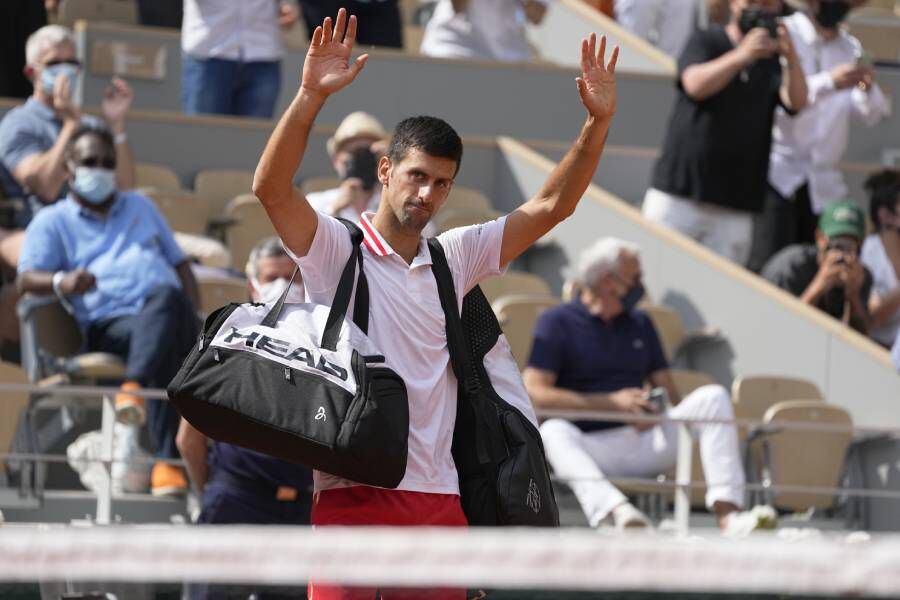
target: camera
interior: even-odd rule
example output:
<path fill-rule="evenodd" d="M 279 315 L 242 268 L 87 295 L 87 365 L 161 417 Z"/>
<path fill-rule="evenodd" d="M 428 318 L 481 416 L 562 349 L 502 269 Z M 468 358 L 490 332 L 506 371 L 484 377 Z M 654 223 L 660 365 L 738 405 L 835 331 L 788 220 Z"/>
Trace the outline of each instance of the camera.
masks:
<path fill-rule="evenodd" d="M 766 30 L 772 38 L 777 38 L 778 14 L 758 8 L 748 8 L 741 13 L 740 20 L 740 27 L 742 31 L 747 32 L 755 28 L 762 28 Z"/>
<path fill-rule="evenodd" d="M 344 173 L 342 179 L 357 178 L 361 180 L 363 189 L 369 191 L 373 189 L 377 178 L 377 159 L 374 153 L 367 147 L 361 147 L 352 151 L 349 156 L 344 162 Z"/>

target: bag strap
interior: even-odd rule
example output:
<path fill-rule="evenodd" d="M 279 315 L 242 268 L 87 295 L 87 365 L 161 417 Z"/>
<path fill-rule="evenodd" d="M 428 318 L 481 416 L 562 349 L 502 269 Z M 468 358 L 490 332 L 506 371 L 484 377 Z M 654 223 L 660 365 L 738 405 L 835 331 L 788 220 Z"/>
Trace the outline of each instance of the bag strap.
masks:
<path fill-rule="evenodd" d="M 432 271 L 437 283 L 439 299 L 445 316 L 445 325 L 451 364 L 455 375 L 465 391 L 464 398 L 458 398 L 458 402 L 463 401 L 468 402 L 473 412 L 482 420 L 480 413 L 484 408 L 482 403 L 477 402 L 481 388 L 481 382 L 472 362 L 466 342 L 451 272 L 442 246 L 436 238 L 429 238 L 428 245 L 432 260 Z M 483 467 L 488 468 L 492 463 L 486 441 L 481 431 L 474 431 L 476 450 L 479 462 Z"/>
<path fill-rule="evenodd" d="M 287 285 L 278 299 L 262 321 L 261 325 L 274 328 L 276 325 L 281 313 L 288 294 L 299 271 L 299 267 L 295 266 L 295 267 L 288 285 Z"/>

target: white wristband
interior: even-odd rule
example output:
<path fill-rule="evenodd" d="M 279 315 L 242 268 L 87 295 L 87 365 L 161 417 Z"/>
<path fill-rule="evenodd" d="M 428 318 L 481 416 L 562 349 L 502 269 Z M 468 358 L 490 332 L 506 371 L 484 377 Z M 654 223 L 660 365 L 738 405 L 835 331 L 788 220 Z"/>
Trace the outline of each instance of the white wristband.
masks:
<path fill-rule="evenodd" d="M 56 271 L 52 277 L 52 287 L 53 291 L 60 301 L 61 304 L 65 310 L 71 314 L 74 314 L 74 308 L 60 288 L 61 281 L 65 277 L 66 273 L 62 271 Z"/>
<path fill-rule="evenodd" d="M 124 144 L 127 140 L 127 133 L 123 132 L 114 135 L 114 142 L 117 146 L 118 145 Z"/>

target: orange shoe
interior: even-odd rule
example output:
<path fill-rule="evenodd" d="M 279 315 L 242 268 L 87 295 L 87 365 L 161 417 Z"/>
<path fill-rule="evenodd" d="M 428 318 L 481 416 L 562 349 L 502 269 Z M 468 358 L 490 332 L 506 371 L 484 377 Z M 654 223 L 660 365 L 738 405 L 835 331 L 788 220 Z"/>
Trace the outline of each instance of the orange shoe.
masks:
<path fill-rule="evenodd" d="M 121 385 L 121 391 L 115 396 L 115 406 L 116 418 L 118 422 L 128 425 L 142 425 L 146 417 L 145 401 L 143 397 L 134 394 L 133 392 L 140 390 L 141 386 L 137 382 L 127 381 Z"/>
<path fill-rule="evenodd" d="M 177 466 L 161 462 L 157 462 L 152 469 L 151 478 L 151 487 L 152 495 L 157 496 L 173 496 L 186 494 L 188 485 L 183 469 Z"/>

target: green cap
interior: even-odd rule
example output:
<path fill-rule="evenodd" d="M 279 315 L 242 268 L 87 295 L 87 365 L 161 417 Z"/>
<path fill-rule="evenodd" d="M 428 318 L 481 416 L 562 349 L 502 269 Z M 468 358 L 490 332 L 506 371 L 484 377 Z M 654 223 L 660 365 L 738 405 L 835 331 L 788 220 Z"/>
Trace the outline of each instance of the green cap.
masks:
<path fill-rule="evenodd" d="M 818 225 L 820 230 L 829 238 L 841 236 L 852 236 L 861 242 L 865 235 L 865 219 L 863 211 L 852 201 L 846 200 L 828 206 L 821 214 Z"/>

